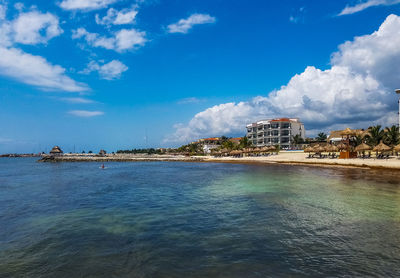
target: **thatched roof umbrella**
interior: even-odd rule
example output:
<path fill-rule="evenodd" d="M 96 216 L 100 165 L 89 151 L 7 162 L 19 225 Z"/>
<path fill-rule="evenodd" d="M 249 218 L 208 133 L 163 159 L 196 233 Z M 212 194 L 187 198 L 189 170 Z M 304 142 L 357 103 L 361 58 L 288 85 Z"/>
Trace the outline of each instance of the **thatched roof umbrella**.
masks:
<path fill-rule="evenodd" d="M 392 148 L 386 145 L 381 141 L 380 144 L 379 144 L 373 148 L 373 151 L 377 152 L 381 152 L 390 151 Z"/>
<path fill-rule="evenodd" d="M 359 145 L 355 148 L 355 151 L 359 152 L 368 151 L 372 149 L 372 147 L 364 143 L 363 143 Z"/>
<path fill-rule="evenodd" d="M 265 146 L 261 148 L 261 152 L 267 152 L 271 149 L 269 147 Z"/>
<path fill-rule="evenodd" d="M 231 152 L 227 149 L 225 148 L 221 150 L 221 153 L 225 154 Z"/>
<path fill-rule="evenodd" d="M 340 150 L 347 150 L 348 146 L 346 144 L 342 143 L 341 143 L 335 147 L 339 148 L 337 149 Z"/>
<path fill-rule="evenodd" d="M 358 135 L 358 131 L 356 130 L 351 130 L 350 128 L 346 128 L 346 129 L 338 133 L 342 136 L 354 136 Z"/>
<path fill-rule="evenodd" d="M 331 152 L 338 152 L 339 150 L 337 146 L 333 145 L 329 144 L 331 145 L 327 145 L 326 147 L 326 151 Z"/>
<path fill-rule="evenodd" d="M 238 150 L 234 150 L 230 152 L 230 155 L 239 155 L 243 153 L 242 151 Z"/>
<path fill-rule="evenodd" d="M 258 147 L 254 149 L 253 152 L 261 152 L 261 148 Z"/>
<path fill-rule="evenodd" d="M 399 152 L 400 150 L 400 144 L 399 144 L 394 147 L 394 151 Z"/>
<path fill-rule="evenodd" d="M 63 154 L 63 152 L 59 146 L 54 146 L 50 152 L 50 154 L 56 155 Z"/>
<path fill-rule="evenodd" d="M 325 152 L 325 147 L 321 146 L 317 146 L 319 147 L 314 147 L 314 151 L 317 153 L 320 153 Z"/>
<path fill-rule="evenodd" d="M 304 152 L 309 153 L 310 153 L 314 151 L 312 147 L 310 146 L 306 148 L 305 147 Z"/>
<path fill-rule="evenodd" d="M 317 149 L 321 146 L 318 144 L 315 145 L 310 148 L 312 148 L 312 152 L 318 153 L 316 152 L 318 152 Z"/>

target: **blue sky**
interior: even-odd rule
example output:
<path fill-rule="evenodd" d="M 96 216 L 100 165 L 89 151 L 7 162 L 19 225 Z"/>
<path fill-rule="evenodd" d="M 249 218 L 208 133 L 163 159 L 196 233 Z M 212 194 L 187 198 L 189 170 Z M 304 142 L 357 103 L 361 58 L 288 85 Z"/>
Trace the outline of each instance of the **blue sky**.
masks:
<path fill-rule="evenodd" d="M 343 127 L 365 127 L 378 123 L 389 125 L 396 123 L 396 97 L 392 91 L 400 84 L 400 43 L 400 0 L 353 1 L 349 0 L 321 1 L 282 0 L 278 1 L 164 0 L 129 1 L 125 0 L 57 0 L 52 1 L 0 1 L 0 153 L 48 151 L 53 145 L 59 145 L 66 151 L 97 150 L 104 148 L 110 151 L 128 148 L 177 146 L 200 137 L 221 135 L 244 136 L 246 123 L 266 118 L 283 116 L 298 117 L 305 122 L 308 135 Z"/>

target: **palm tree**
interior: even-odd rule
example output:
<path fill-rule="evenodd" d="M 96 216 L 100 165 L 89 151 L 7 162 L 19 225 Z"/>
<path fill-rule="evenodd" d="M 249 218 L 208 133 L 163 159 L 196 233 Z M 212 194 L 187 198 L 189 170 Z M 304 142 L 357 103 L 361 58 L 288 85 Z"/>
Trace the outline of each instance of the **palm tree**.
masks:
<path fill-rule="evenodd" d="M 297 145 L 304 143 L 304 139 L 298 134 L 297 134 L 293 136 L 292 137 L 293 142 L 296 146 Z"/>
<path fill-rule="evenodd" d="M 368 143 L 371 145 L 378 145 L 383 138 L 384 138 L 385 132 L 385 131 L 381 129 L 381 125 L 377 125 L 369 128 Z"/>
<path fill-rule="evenodd" d="M 244 136 L 244 137 L 240 139 L 239 146 L 239 147 L 243 149 L 244 148 L 250 147 L 252 145 L 251 141 L 248 140 L 247 136 Z"/>
<path fill-rule="evenodd" d="M 321 134 L 320 132 L 316 138 L 317 141 L 322 142 L 327 140 L 327 134 L 323 132 L 321 132 Z"/>
<path fill-rule="evenodd" d="M 384 142 L 389 145 L 393 146 L 398 144 L 400 136 L 399 135 L 399 127 L 398 127 L 394 125 L 391 128 L 387 127 L 385 130 Z"/>

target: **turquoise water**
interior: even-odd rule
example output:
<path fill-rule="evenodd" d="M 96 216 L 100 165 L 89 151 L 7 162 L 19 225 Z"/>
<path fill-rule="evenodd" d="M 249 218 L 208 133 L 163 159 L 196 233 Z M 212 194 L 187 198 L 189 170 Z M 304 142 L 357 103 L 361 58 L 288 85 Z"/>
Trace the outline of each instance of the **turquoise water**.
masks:
<path fill-rule="evenodd" d="M 353 169 L 334 169 L 311 167 L 275 165 L 253 165 L 161 162 L 131 163 L 108 163 L 106 170 L 101 170 L 98 163 L 37 163 L 31 158 L 1 158 L 0 163 L 0 277 L 235 277 L 370 276 L 393 277 L 400 276 L 400 172 Z"/>

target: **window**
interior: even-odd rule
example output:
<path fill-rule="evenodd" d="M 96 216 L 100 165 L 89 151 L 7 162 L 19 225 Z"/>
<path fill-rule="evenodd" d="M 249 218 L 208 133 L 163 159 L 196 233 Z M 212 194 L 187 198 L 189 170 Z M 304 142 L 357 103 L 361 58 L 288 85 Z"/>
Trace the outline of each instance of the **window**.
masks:
<path fill-rule="evenodd" d="M 273 123 L 272 125 L 271 123 L 271 128 L 274 129 L 280 128 L 279 127 L 279 123 Z"/>
<path fill-rule="evenodd" d="M 290 131 L 288 130 L 282 130 L 281 132 L 281 136 L 286 136 L 290 135 Z"/>
<path fill-rule="evenodd" d="M 273 130 L 271 133 L 272 136 L 279 136 L 279 131 L 277 130 Z"/>

